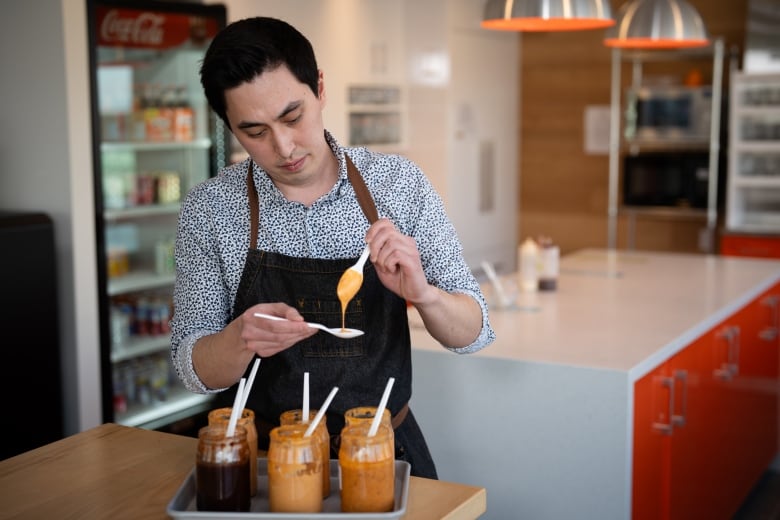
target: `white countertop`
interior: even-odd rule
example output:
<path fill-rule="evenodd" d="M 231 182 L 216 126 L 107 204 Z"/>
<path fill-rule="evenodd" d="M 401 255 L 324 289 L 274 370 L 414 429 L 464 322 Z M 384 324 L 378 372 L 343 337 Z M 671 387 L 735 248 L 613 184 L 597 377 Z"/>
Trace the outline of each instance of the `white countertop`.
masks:
<path fill-rule="evenodd" d="M 515 275 L 501 276 L 502 285 L 515 295 L 516 308 L 506 309 L 491 306 L 490 321 L 497 335 L 496 341 L 475 355 L 529 362 L 560 364 L 627 372 L 631 381 L 638 379 L 780 280 L 780 261 L 704 255 L 586 249 L 562 257 L 557 291 L 517 295 Z M 416 311 L 410 308 L 411 345 L 416 349 L 442 350 L 441 346 L 426 332 Z M 488 301 L 494 300 L 492 287 L 486 283 L 484 289 Z"/>

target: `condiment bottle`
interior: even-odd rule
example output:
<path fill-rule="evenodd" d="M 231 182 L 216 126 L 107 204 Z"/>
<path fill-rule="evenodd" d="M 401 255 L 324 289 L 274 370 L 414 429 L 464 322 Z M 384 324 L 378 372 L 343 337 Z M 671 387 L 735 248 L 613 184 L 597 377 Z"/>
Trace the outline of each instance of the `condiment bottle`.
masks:
<path fill-rule="evenodd" d="M 323 498 L 327 498 L 331 492 L 329 463 L 330 459 L 330 437 L 324 416 L 315 429 L 312 435 L 316 439 L 317 445 L 323 461 Z M 280 425 L 297 424 L 304 424 L 308 426 L 310 420 L 314 418 L 319 410 L 310 410 L 308 418 L 304 421 L 302 409 L 284 411 L 280 416 Z"/>
<path fill-rule="evenodd" d="M 246 437 L 246 429 L 241 426 L 236 426 L 233 436 L 227 437 L 227 424 L 203 426 L 199 431 L 196 459 L 196 506 L 199 511 L 220 511 L 249 512 L 251 502 L 250 491 L 250 453 Z"/>
<path fill-rule="evenodd" d="M 538 242 L 540 247 L 539 251 L 540 267 L 538 285 L 540 291 L 553 291 L 557 289 L 557 281 L 559 270 L 559 258 L 560 254 L 559 247 L 548 237 L 539 237 Z"/>
<path fill-rule="evenodd" d="M 380 423 L 375 435 L 368 437 L 370 425 L 364 424 L 345 426 L 341 433 L 341 441 L 339 453 L 339 461 L 341 472 L 341 511 L 346 512 L 388 512 L 393 510 L 395 493 L 395 471 L 394 450 L 391 439 L 392 429 Z"/>
<path fill-rule="evenodd" d="M 303 436 L 308 426 L 304 424 L 287 424 L 271 429 L 267 465 L 270 512 L 279 512 L 318 513 L 322 511 L 323 498 L 322 493 L 322 483 L 323 461 L 314 435 L 307 437 Z"/>
<path fill-rule="evenodd" d="M 258 437 L 255 422 L 255 415 L 253 411 L 244 407 L 241 415 L 238 419 L 237 424 L 245 428 L 247 433 L 247 441 L 250 452 L 250 495 L 254 497 L 257 493 L 257 470 L 258 448 Z M 232 410 L 229 406 L 209 411 L 208 417 L 208 425 L 222 424 L 227 425 L 229 421 Z"/>
<path fill-rule="evenodd" d="M 538 289 L 538 275 L 539 249 L 535 241 L 529 237 L 521 244 L 519 251 L 519 267 L 520 287 L 522 292 L 536 292 Z"/>

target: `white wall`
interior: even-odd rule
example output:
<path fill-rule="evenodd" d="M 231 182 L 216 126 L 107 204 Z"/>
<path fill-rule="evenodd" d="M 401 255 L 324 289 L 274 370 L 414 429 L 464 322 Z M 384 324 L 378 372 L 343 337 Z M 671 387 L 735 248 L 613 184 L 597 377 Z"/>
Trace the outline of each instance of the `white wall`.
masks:
<path fill-rule="evenodd" d="M 395 2 L 371 0 L 225 0 L 230 21 L 254 15 L 278 16 L 292 23 L 311 39 L 325 75 L 328 100 L 325 114 L 326 124 L 342 142 L 346 142 L 346 88 L 351 82 L 402 83 L 408 95 L 409 144 L 401 151 L 420 164 L 444 199 L 466 249 L 467 259 L 474 268 L 483 257 L 500 265 L 513 263 L 515 235 L 516 151 L 517 35 L 482 32 L 477 26 L 484 0 L 407 0 Z M 0 28 L 0 88 L 5 102 L 0 117 L 0 208 L 7 210 L 30 210 L 47 212 L 54 220 L 58 273 L 65 433 L 72 434 L 102 423 L 101 403 L 96 248 L 95 242 L 86 9 L 85 0 L 4 0 Z M 480 211 L 474 193 L 479 191 L 478 143 L 492 141 L 497 149 L 492 210 Z M 54 318 L 42 315 L 41 327 Z M 29 370 L 34 381 L 34 367 L 13 367 Z"/>
<path fill-rule="evenodd" d="M 85 5 L 82 0 L 3 1 L 3 15 L 0 19 L 0 62 L 4 71 L 0 78 L 0 89 L 4 101 L 0 120 L 0 208 L 7 210 L 40 211 L 49 214 L 54 222 L 56 246 L 63 376 L 62 396 L 46 396 L 54 399 L 61 398 L 65 412 L 65 433 L 74 433 L 101 423 L 95 247 L 91 162 Z M 14 370 L 29 370 L 31 385 L 36 379 L 35 367 L 9 367 Z M 57 317 L 40 316 L 41 327 L 52 326 Z M 15 331 L 23 337 L 36 331 Z M 6 348 L 24 348 L 23 343 L 17 346 L 8 344 Z"/>

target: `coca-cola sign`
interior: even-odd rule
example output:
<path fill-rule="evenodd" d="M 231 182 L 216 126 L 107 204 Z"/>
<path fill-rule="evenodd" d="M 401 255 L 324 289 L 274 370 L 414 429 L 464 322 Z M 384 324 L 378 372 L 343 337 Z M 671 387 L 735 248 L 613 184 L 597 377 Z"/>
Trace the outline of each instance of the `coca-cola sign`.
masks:
<path fill-rule="evenodd" d="M 117 8 L 98 7 L 96 12 L 97 16 L 97 26 L 98 46 L 116 46 L 138 48 L 167 48 L 185 45 L 202 46 L 218 32 L 217 21 L 193 15 Z"/>

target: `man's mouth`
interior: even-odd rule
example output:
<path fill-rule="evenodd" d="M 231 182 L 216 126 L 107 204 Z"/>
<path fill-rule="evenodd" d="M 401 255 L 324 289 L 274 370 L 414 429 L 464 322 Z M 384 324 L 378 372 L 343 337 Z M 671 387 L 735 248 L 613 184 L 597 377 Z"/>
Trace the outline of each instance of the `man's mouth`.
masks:
<path fill-rule="evenodd" d="M 292 172 L 299 170 L 302 166 L 305 160 L 305 156 L 301 158 L 290 162 L 285 163 L 280 166 L 281 168 L 286 170 Z"/>

